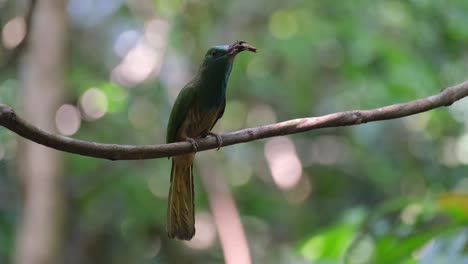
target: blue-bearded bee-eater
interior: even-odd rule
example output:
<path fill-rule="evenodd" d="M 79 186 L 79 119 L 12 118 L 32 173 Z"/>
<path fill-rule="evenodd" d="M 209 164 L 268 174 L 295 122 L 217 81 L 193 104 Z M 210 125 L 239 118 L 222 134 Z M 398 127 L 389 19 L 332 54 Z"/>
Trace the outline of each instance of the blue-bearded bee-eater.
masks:
<path fill-rule="evenodd" d="M 193 169 L 193 162 L 197 148 L 195 140 L 209 135 L 216 136 L 219 147 L 223 144 L 219 136 L 210 131 L 224 112 L 226 101 L 226 88 L 233 64 L 236 55 L 244 51 L 256 52 L 256 48 L 252 47 L 244 41 L 238 41 L 230 45 L 215 46 L 209 49 L 206 54 L 197 74 L 180 92 L 175 102 L 171 112 L 167 129 L 167 143 L 186 141 L 191 142 L 195 151 L 194 153 L 180 155 L 172 157 L 172 164 L 167 214 L 167 229 L 169 238 L 189 240 L 195 235 L 194 203 Z"/>

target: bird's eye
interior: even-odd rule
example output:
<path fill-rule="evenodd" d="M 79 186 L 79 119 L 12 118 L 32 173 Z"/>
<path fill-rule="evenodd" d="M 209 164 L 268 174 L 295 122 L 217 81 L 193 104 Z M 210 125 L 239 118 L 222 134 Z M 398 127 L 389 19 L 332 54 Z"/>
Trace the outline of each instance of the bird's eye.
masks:
<path fill-rule="evenodd" d="M 218 52 L 215 50 L 214 49 L 211 53 L 212 56 L 214 56 L 218 55 Z"/>

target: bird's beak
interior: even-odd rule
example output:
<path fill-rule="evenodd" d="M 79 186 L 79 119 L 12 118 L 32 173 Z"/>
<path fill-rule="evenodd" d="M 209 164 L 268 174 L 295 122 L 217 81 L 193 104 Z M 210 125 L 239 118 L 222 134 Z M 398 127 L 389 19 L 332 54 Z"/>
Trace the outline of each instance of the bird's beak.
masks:
<path fill-rule="evenodd" d="M 250 45 L 245 41 L 237 41 L 228 47 L 228 54 L 232 55 L 236 55 L 241 52 L 248 50 L 246 51 L 256 52 L 257 50 L 258 49 Z"/>

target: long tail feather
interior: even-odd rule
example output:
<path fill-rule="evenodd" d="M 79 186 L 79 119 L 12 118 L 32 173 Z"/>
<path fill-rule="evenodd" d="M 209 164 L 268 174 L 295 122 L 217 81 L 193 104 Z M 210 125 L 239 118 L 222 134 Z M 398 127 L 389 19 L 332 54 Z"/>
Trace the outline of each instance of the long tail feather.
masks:
<path fill-rule="evenodd" d="M 188 154 L 186 155 L 177 156 L 172 159 L 171 180 L 168 203 L 167 222 L 167 226 L 168 236 L 171 238 L 176 238 L 186 240 L 190 240 L 195 233 L 194 206 L 194 198 L 193 175 L 192 169 L 193 165 L 194 154 Z"/>

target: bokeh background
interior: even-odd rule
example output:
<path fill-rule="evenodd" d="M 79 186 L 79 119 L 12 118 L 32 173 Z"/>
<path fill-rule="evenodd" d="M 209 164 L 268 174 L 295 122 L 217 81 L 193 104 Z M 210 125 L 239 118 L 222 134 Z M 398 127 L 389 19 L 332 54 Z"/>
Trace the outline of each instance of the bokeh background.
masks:
<path fill-rule="evenodd" d="M 343 128 L 333 128 L 241 144 L 197 154 L 195 172 L 197 234 L 190 243 L 166 239 L 165 220 L 170 168 L 170 161 L 163 159 L 141 161 L 109 161 L 56 152 L 20 139 L 5 129 L 0 129 L 0 263 L 31 263 L 353 263 L 468 263 L 468 101 L 463 99 L 452 106 L 401 119 Z M 41 128 L 75 138 L 105 143 L 128 144 L 164 144 L 168 116 L 177 93 L 196 71 L 209 46 L 245 40 L 260 49 L 257 54 L 242 53 L 236 60 L 228 87 L 226 113 L 214 130 L 224 132 L 296 118 L 354 109 L 367 109 L 428 96 L 468 78 L 468 0 L 441 1 L 416 0 L 406 1 L 305 1 L 254 0 L 246 1 L 186 0 L 51 0 L 31 1 L 0 0 L 0 102 L 13 106 L 20 115 Z"/>

